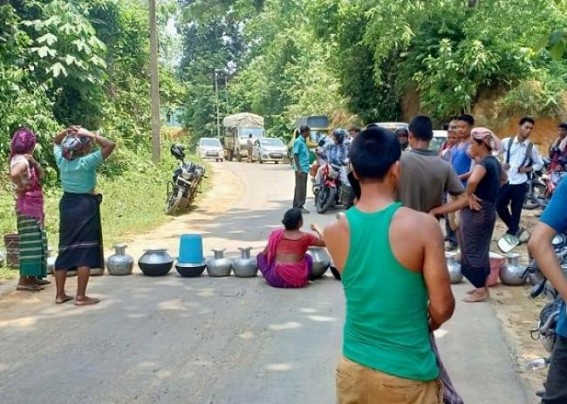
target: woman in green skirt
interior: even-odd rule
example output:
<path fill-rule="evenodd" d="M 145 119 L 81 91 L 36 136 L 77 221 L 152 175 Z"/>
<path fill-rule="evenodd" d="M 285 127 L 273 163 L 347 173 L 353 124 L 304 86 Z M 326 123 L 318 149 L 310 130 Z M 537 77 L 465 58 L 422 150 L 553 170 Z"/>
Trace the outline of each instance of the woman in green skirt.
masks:
<path fill-rule="evenodd" d="M 10 161 L 10 176 L 14 187 L 16 203 L 17 224 L 19 239 L 19 255 L 20 277 L 16 290 L 35 291 L 42 290 L 49 281 L 42 279 L 47 276 L 47 241 L 44 226 L 44 212 L 43 193 L 41 183 L 42 170 L 39 164 L 32 155 L 37 142 L 35 134 L 29 128 L 19 128 L 12 134 Z"/>

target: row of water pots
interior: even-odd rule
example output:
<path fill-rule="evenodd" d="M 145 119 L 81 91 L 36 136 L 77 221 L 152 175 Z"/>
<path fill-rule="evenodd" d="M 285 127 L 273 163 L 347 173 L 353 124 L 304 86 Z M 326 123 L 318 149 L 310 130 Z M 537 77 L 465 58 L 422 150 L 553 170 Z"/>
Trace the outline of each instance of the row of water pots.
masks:
<path fill-rule="evenodd" d="M 206 269 L 209 276 L 214 277 L 224 277 L 229 276 L 233 271 L 235 276 L 246 278 L 257 276 L 258 269 L 255 258 L 250 255 L 252 247 L 240 248 L 241 256 L 237 258 L 229 258 L 224 256 L 225 249 L 213 249 L 214 256 L 207 259 L 194 262 L 188 262 L 180 255 L 178 261 L 175 266 L 179 274 L 184 277 L 200 277 Z M 145 276 L 163 276 L 169 273 L 174 264 L 174 260 L 166 249 L 150 249 L 145 251 L 138 261 L 138 265 Z"/>
<path fill-rule="evenodd" d="M 520 286 L 526 284 L 526 277 L 521 275 L 525 273 L 525 268 L 519 264 L 520 254 L 514 253 L 509 253 L 504 256 L 490 252 L 490 274 L 487 280 L 487 286 L 495 286 L 499 277 L 502 284 L 512 286 Z M 453 252 L 446 252 L 445 255 L 451 281 L 452 284 L 460 283 L 463 279 L 460 263 L 456 260 L 457 254 Z"/>
<path fill-rule="evenodd" d="M 240 247 L 241 256 L 237 258 L 224 257 L 225 249 L 212 249 L 214 255 L 203 261 L 187 262 L 187 261 L 195 258 L 188 257 L 181 254 L 175 266 L 179 274 L 184 277 L 200 277 L 206 269 L 209 277 L 225 277 L 230 276 L 232 272 L 237 277 L 248 278 L 257 276 L 258 270 L 256 258 L 251 256 L 252 247 Z M 138 262 L 139 267 L 144 274 L 148 276 L 163 276 L 167 274 L 173 265 L 174 260 L 165 249 L 155 249 L 153 250 L 146 250 Z M 309 253 L 313 259 L 313 264 L 310 279 L 313 280 L 320 278 L 329 269 L 331 262 L 330 257 L 324 248 L 318 247 L 309 247 Z"/>

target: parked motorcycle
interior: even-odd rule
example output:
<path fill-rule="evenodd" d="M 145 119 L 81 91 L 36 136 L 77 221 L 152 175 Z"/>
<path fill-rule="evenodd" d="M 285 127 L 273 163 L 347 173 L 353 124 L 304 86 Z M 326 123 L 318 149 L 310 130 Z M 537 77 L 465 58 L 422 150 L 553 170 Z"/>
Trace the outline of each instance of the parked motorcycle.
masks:
<path fill-rule="evenodd" d="M 200 184 L 205 174 L 205 167 L 191 162 L 185 162 L 184 146 L 173 144 L 170 149 L 171 154 L 179 161 L 179 166 L 173 173 L 172 180 L 167 183 L 167 195 L 163 211 L 167 214 L 172 214 L 178 210 L 190 206 L 196 196 Z"/>
<path fill-rule="evenodd" d="M 552 287 L 542 273 L 540 273 L 541 281 L 534 285 L 530 293 L 530 297 L 534 299 L 540 296 L 546 296 L 550 301 L 544 306 L 540 312 L 538 321 L 536 327 L 530 331 L 532 339 L 541 341 L 544 348 L 549 354 L 552 354 L 556 340 L 556 328 L 563 300 L 556 289 Z M 544 357 L 535 359 L 528 362 L 527 367 L 530 370 L 537 370 L 546 368 L 550 362 L 550 357 Z M 554 248 L 558 259 L 565 274 L 567 275 L 567 246 L 563 245 L 561 249 Z M 558 240 L 553 239 L 557 244 L 560 240 L 564 243 L 567 238 L 565 234 L 560 234 Z M 545 390 L 541 390 L 536 393 L 539 397 L 543 397 Z"/>
<path fill-rule="evenodd" d="M 341 183 L 340 178 L 340 174 L 341 166 L 333 164 L 327 164 L 322 168 L 321 183 L 313 185 L 313 192 L 315 196 L 315 204 L 317 212 L 322 214 L 329 210 L 332 206 L 341 205 L 348 209 L 353 205 L 355 195 L 350 185 Z"/>
<path fill-rule="evenodd" d="M 528 174 L 528 178 L 525 197 L 523 205 L 523 209 L 531 210 L 535 209 L 541 206 L 545 203 L 546 197 L 546 184 L 541 180 L 544 175 L 542 171 L 537 172 Z"/>

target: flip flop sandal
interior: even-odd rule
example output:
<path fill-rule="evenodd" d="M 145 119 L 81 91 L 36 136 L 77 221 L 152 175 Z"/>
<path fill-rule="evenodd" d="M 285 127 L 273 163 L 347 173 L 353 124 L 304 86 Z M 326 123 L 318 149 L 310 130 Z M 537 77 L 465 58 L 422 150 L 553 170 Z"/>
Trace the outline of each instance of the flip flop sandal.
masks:
<path fill-rule="evenodd" d="M 36 285 L 41 286 L 47 285 L 51 284 L 51 281 L 46 280 L 42 279 L 38 279 L 35 281 Z"/>
<path fill-rule="evenodd" d="M 45 288 L 45 287 L 35 284 L 33 285 L 18 285 L 16 288 L 17 291 L 30 291 L 34 292 L 44 290 Z"/>

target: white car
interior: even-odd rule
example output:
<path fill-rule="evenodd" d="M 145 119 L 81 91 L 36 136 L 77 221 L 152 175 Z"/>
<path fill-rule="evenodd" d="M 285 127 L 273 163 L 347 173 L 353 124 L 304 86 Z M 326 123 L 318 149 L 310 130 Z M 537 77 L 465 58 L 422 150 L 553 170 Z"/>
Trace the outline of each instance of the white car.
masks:
<path fill-rule="evenodd" d="M 224 161 L 224 150 L 222 145 L 219 139 L 215 138 L 200 138 L 197 148 L 197 155 L 204 159 L 214 159 L 217 161 Z"/>
<path fill-rule="evenodd" d="M 277 138 L 272 138 L 262 137 L 255 140 L 254 144 L 253 153 L 253 160 L 257 160 L 260 164 L 267 161 L 272 161 L 277 164 L 285 159 L 287 152 L 287 148 L 281 139 Z"/>
<path fill-rule="evenodd" d="M 436 152 L 440 152 L 439 151 L 442 146 L 448 139 L 448 135 L 446 130 L 433 130 L 433 137 L 430 143 L 430 150 L 432 150 Z"/>

